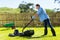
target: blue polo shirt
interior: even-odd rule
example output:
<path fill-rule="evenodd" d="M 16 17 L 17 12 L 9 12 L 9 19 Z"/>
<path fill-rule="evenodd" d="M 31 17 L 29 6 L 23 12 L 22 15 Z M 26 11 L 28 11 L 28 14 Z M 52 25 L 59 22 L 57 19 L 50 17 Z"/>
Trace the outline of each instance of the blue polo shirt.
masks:
<path fill-rule="evenodd" d="M 47 19 L 49 19 L 49 17 L 46 12 L 42 7 L 40 7 L 37 12 L 38 15 L 41 22 L 42 22 Z"/>

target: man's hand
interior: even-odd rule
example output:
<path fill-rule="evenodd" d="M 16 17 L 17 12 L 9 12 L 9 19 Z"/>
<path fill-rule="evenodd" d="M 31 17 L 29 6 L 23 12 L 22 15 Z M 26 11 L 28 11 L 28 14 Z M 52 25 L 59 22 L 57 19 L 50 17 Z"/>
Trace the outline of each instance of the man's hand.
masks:
<path fill-rule="evenodd" d="M 32 16 L 32 19 L 35 19 L 35 16 Z"/>
<path fill-rule="evenodd" d="M 35 19 L 38 15 L 39 14 L 34 14 L 34 16 L 32 16 L 32 19 Z"/>

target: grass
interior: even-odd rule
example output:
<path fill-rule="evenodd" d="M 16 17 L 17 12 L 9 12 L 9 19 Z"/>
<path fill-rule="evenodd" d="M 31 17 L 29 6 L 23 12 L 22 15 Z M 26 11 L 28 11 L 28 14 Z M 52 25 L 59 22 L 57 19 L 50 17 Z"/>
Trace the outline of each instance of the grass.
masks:
<path fill-rule="evenodd" d="M 18 37 L 20 36 L 14 37 L 9 37 L 8 35 L 9 33 L 13 33 L 14 30 L 10 29 L 2 28 L 0 28 L 0 40 L 60 40 L 60 27 L 55 27 L 55 29 L 57 36 L 55 37 L 53 37 L 51 32 L 49 27 L 48 30 L 48 35 L 44 36 L 40 36 L 43 35 L 44 31 L 44 28 L 43 27 L 39 28 L 33 27 L 35 28 L 27 28 L 24 30 L 33 29 L 34 29 L 35 33 L 32 37 Z M 17 28 L 21 33 L 22 28 Z"/>

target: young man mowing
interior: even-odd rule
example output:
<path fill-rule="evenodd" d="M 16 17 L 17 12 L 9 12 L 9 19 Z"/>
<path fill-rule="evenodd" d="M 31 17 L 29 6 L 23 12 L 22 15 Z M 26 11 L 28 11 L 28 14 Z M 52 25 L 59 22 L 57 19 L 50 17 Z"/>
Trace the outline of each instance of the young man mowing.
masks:
<path fill-rule="evenodd" d="M 38 16 L 41 22 L 44 22 L 44 26 L 45 30 L 44 31 L 44 35 L 47 35 L 47 31 L 48 33 L 47 28 L 47 26 L 48 24 L 51 29 L 51 33 L 52 31 L 53 36 L 56 36 L 55 30 L 54 29 L 50 22 L 49 17 L 44 9 L 38 4 L 36 4 L 36 9 L 38 9 L 37 13 L 33 16 L 32 15 L 32 19 L 36 19 L 34 18 Z"/>

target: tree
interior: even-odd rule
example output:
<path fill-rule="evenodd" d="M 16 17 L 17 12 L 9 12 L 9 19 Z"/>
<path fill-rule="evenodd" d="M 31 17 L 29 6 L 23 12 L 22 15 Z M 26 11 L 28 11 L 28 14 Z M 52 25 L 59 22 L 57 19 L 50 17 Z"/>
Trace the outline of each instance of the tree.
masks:
<path fill-rule="evenodd" d="M 54 3 L 58 1 L 59 4 L 60 2 L 60 0 L 54 0 Z"/>
<path fill-rule="evenodd" d="M 28 12 L 29 9 L 31 9 L 30 6 L 33 6 L 33 3 L 28 3 L 26 4 L 20 4 L 19 7 L 22 13 L 23 12 Z"/>
<path fill-rule="evenodd" d="M 54 3 L 58 3 L 56 4 L 59 5 L 59 7 L 58 8 L 54 8 L 55 12 L 60 12 L 60 4 L 60 0 L 54 0 Z"/>

